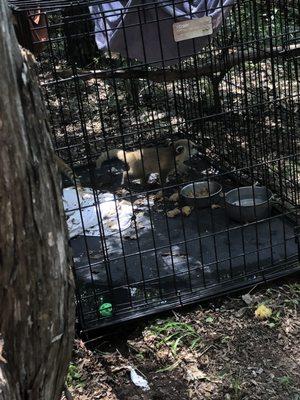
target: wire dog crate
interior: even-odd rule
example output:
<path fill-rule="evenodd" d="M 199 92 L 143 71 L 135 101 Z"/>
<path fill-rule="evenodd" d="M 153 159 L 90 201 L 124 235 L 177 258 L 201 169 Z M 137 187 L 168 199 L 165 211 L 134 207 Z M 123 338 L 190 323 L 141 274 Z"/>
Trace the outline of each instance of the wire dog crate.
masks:
<path fill-rule="evenodd" d="M 163 2 L 131 0 L 127 2 L 40 0 L 9 0 L 14 11 L 17 34 L 21 43 L 31 49 L 38 57 L 40 78 L 49 114 L 55 150 L 81 180 L 83 191 L 74 182 L 64 179 L 64 199 L 73 254 L 77 293 L 77 309 L 80 328 L 86 331 L 180 306 L 286 275 L 299 269 L 299 179 L 300 173 L 299 108 L 300 0 L 280 1 L 200 0 L 196 1 L 168 0 Z M 135 176 L 134 170 L 142 168 L 143 176 Z"/>

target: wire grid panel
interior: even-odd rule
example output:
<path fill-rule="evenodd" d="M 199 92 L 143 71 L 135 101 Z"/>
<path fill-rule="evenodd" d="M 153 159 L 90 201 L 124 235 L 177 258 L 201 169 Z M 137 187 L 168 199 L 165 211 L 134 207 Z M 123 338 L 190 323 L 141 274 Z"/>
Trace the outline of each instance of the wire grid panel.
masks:
<path fill-rule="evenodd" d="M 37 2 L 11 2 L 22 24 L 30 17 L 29 31 L 40 68 L 40 79 L 49 113 L 54 145 L 57 152 L 80 178 L 84 187 L 84 194 L 77 189 L 75 182 L 63 191 L 74 258 L 78 312 L 81 329 L 87 330 L 186 304 L 290 273 L 298 268 L 299 140 L 299 1 L 208 1 L 190 2 L 177 1 L 140 3 L 132 1 L 127 9 L 122 1 L 117 9 L 113 3 L 81 2 L 70 7 L 64 1 Z M 250 185 L 253 197 L 257 187 L 266 188 L 274 194 L 263 201 L 266 211 L 261 215 L 260 201 L 253 204 L 255 219 L 241 214 L 232 219 L 232 206 L 226 202 L 228 191 Z M 200 20 L 204 15 L 212 18 L 214 34 L 177 43 L 172 36 L 173 22 Z M 199 193 L 196 182 L 209 182 Z M 183 197 L 181 190 L 191 184 L 187 198 Z M 237 190 L 237 204 L 242 204 L 241 190 Z M 215 195 L 212 183 L 216 183 L 221 190 Z"/>

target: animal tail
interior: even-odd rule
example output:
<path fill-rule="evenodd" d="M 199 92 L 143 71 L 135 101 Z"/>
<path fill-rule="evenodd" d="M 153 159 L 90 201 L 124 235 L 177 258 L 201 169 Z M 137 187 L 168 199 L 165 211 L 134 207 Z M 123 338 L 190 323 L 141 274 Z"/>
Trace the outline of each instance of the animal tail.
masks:
<path fill-rule="evenodd" d="M 114 158 L 118 158 L 120 160 L 124 162 L 125 160 L 124 153 L 122 150 L 116 149 L 112 149 L 107 152 L 102 153 L 98 159 L 96 161 L 96 165 L 97 167 L 101 167 L 102 163 L 106 161 Z"/>
<path fill-rule="evenodd" d="M 62 174 L 71 181 L 75 183 L 75 184 L 79 190 L 82 190 L 82 185 L 80 180 L 77 176 L 73 171 L 70 166 L 65 163 L 60 157 L 55 154 L 54 157 L 55 160 L 57 164 L 59 170 L 61 174 Z"/>

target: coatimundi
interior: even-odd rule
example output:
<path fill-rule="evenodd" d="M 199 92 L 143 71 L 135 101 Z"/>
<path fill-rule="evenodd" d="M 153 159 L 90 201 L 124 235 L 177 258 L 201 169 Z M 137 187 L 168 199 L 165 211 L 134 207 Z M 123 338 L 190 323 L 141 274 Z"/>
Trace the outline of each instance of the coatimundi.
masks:
<path fill-rule="evenodd" d="M 176 172 L 180 174 L 187 172 L 188 166 L 184 164 L 194 155 L 198 153 L 196 146 L 193 142 L 187 139 L 180 139 L 170 144 L 168 147 L 155 147 L 143 148 L 133 151 L 125 151 L 118 149 L 113 149 L 101 155 L 96 162 L 97 167 L 101 167 L 103 162 L 111 159 L 116 158 L 125 163 L 127 167 L 127 173 L 125 171 L 123 175 L 126 178 L 128 172 L 129 178 L 146 180 L 146 177 L 153 173 L 159 174 L 161 182 L 164 182 L 170 173 Z"/>

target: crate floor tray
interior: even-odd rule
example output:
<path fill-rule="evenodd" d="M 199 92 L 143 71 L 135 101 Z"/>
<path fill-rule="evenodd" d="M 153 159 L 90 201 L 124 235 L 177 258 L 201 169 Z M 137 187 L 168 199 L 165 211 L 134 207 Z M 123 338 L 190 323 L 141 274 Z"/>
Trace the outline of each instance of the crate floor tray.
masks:
<path fill-rule="evenodd" d="M 298 258 L 298 247 L 296 242 L 293 223 L 284 215 L 274 215 L 269 219 L 250 224 L 242 225 L 230 221 L 224 209 L 194 211 L 187 217 L 166 218 L 164 214 L 153 211 L 148 214 L 149 226 L 127 235 L 126 231 L 104 239 L 88 236 L 78 236 L 71 241 L 74 255 L 77 290 L 80 299 L 81 315 L 85 316 L 81 324 L 87 328 L 101 324 L 105 325 L 118 316 L 118 321 L 122 320 L 122 314 L 127 318 L 134 318 L 150 309 L 154 312 L 174 307 L 178 302 L 186 303 L 209 296 L 220 294 L 225 290 L 235 290 L 240 287 L 253 285 L 261 279 L 271 279 L 271 275 L 284 275 L 291 272 L 290 268 Z M 112 317 L 102 318 L 98 310 L 103 302 L 112 304 Z"/>

